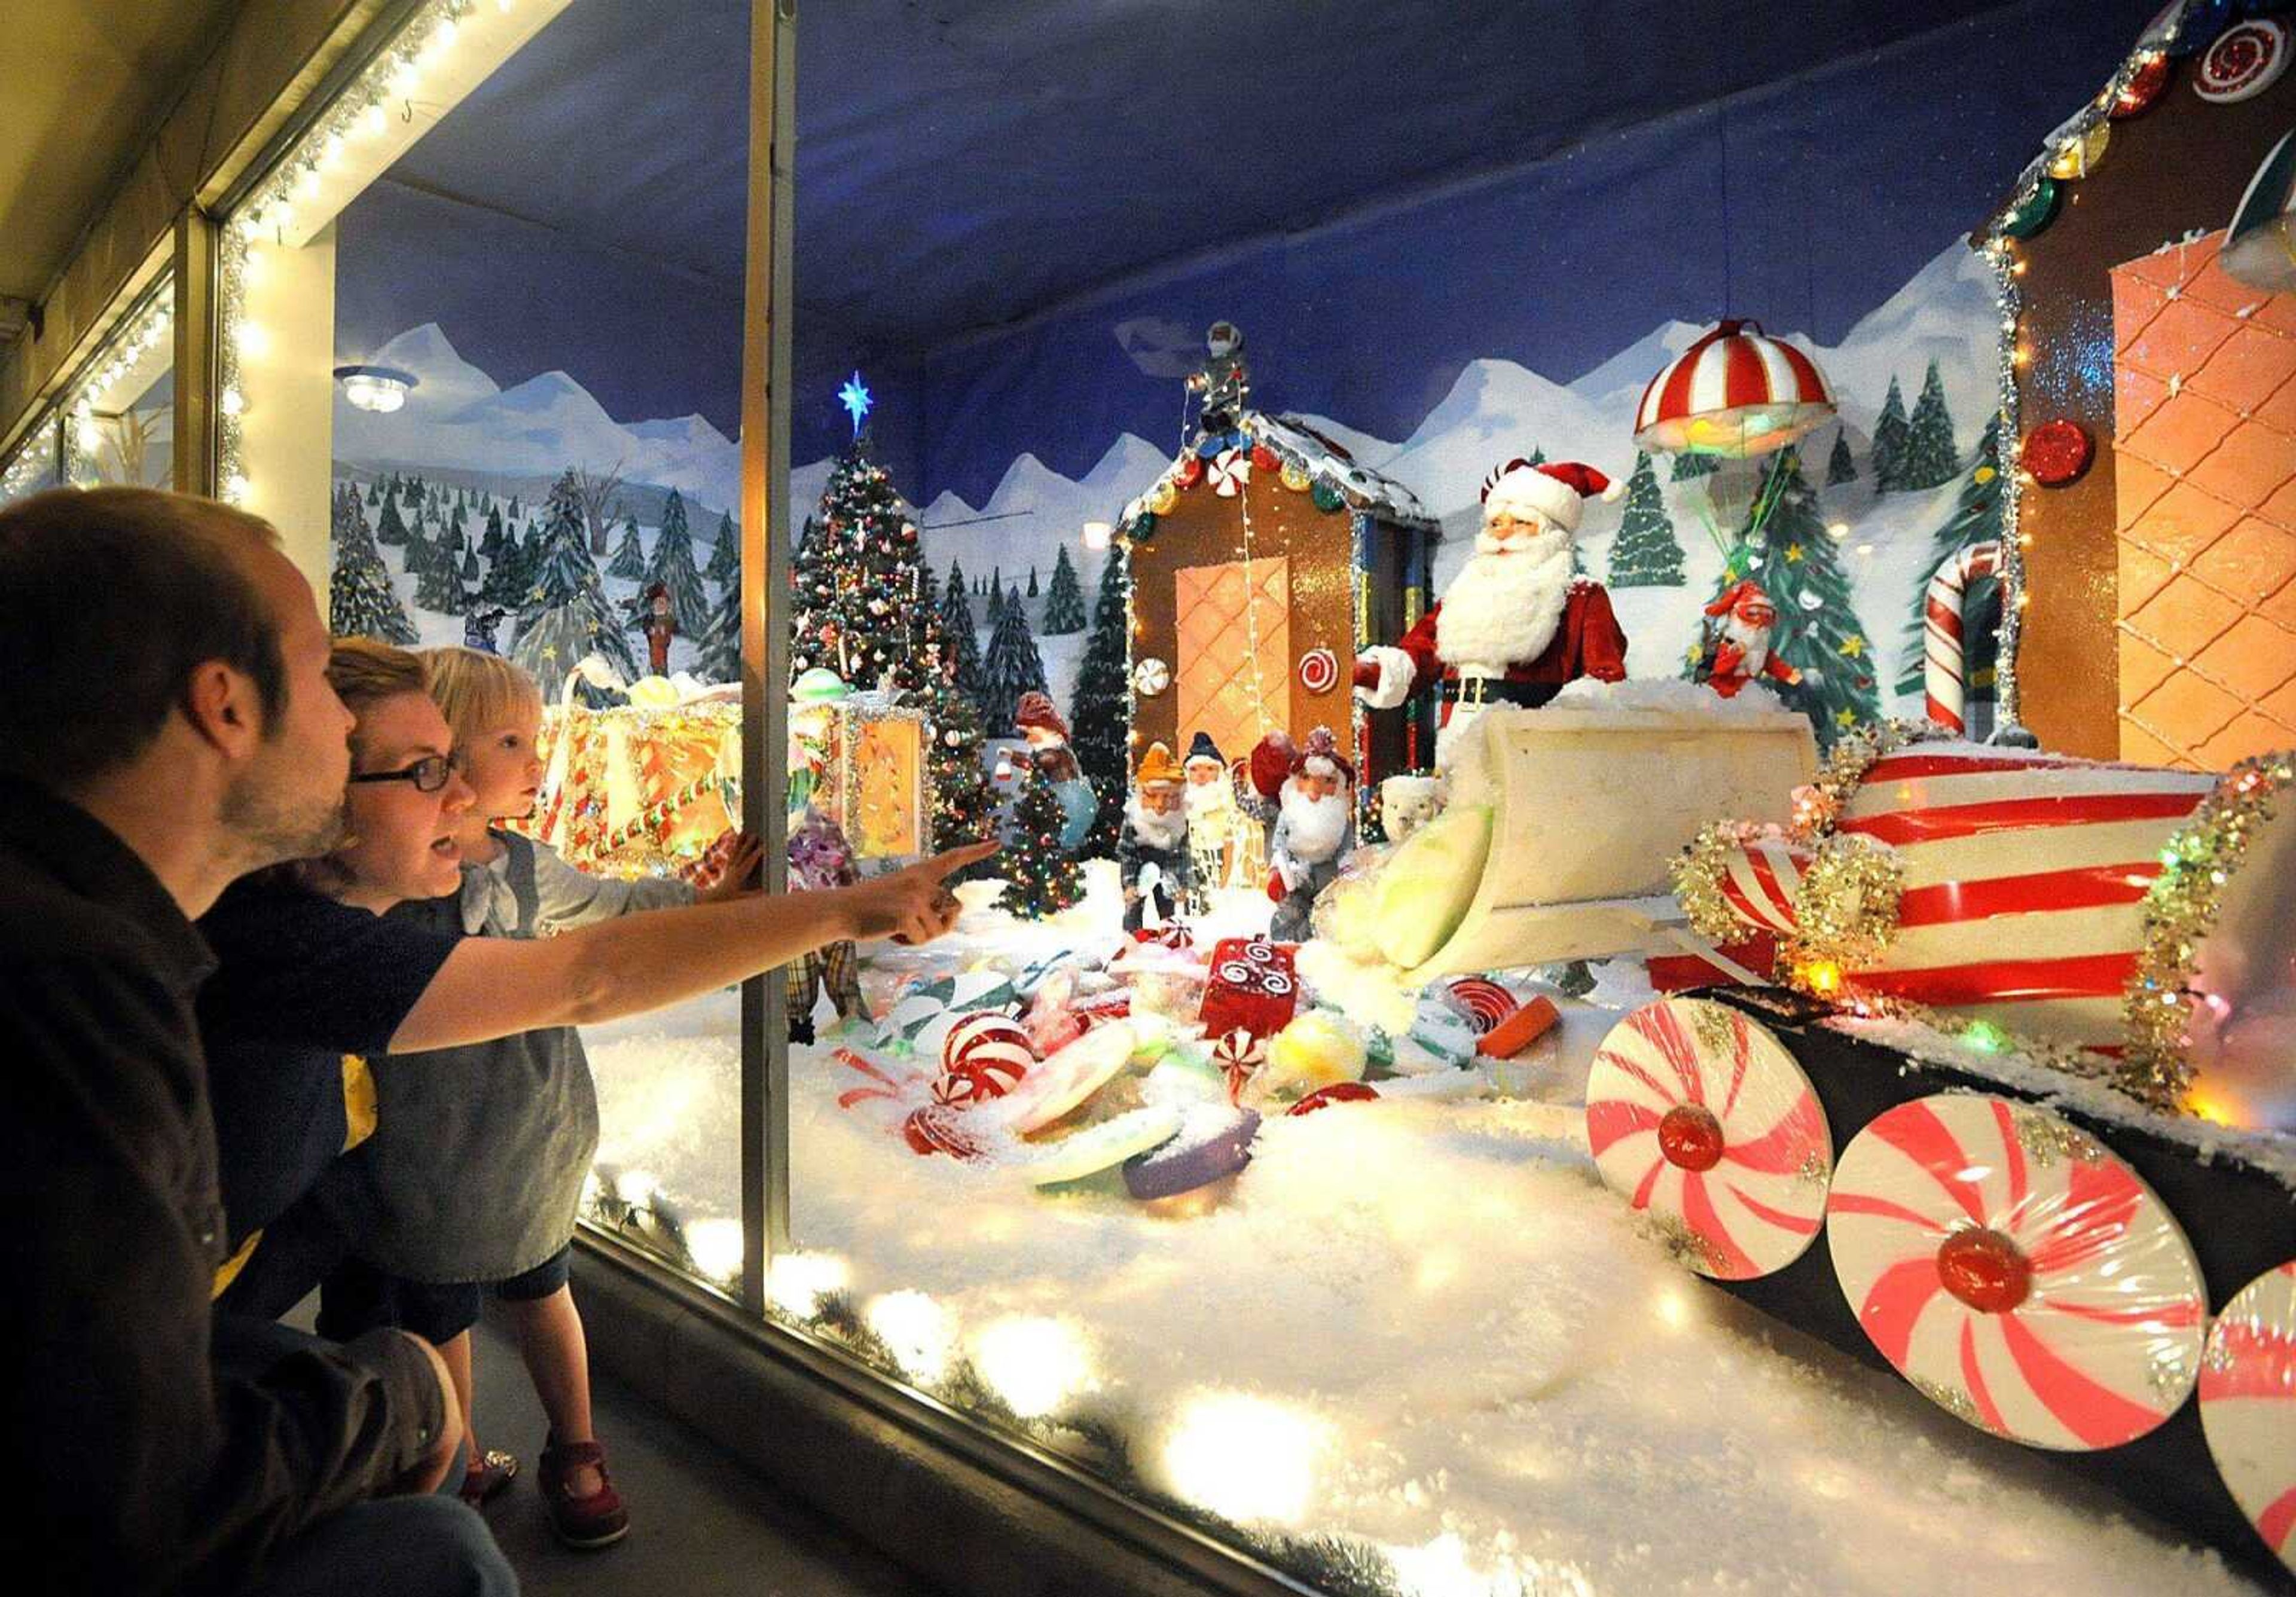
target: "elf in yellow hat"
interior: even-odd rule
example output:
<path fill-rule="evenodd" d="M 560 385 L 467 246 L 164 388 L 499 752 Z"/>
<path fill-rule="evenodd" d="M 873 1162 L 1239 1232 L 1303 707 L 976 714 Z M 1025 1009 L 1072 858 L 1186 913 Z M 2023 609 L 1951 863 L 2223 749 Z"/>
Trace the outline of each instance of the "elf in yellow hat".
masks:
<path fill-rule="evenodd" d="M 1136 767 L 1118 854 L 1126 908 L 1124 924 L 1128 932 L 1142 930 L 1152 898 L 1160 922 L 1170 920 L 1190 887 L 1191 871 L 1183 773 L 1165 743 L 1152 742 Z"/>

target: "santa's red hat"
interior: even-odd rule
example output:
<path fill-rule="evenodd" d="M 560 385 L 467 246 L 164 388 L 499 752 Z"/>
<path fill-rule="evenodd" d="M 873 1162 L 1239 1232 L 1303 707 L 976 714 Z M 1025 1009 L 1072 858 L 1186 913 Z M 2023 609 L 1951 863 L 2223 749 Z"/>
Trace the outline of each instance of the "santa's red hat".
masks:
<path fill-rule="evenodd" d="M 1031 732 L 1046 733 L 1064 743 L 1070 738 L 1070 729 L 1047 695 L 1041 692 L 1032 691 L 1022 695 L 1015 711 L 1015 727 L 1024 735 Z"/>
<path fill-rule="evenodd" d="M 1485 520 L 1504 511 L 1518 516 L 1532 512 L 1570 532 L 1577 531 L 1584 502 L 1589 498 L 1616 499 L 1623 491 L 1622 486 L 1595 468 L 1575 462 L 1534 463 L 1517 456 L 1493 469 L 1484 479 L 1481 495 Z"/>
<path fill-rule="evenodd" d="M 1749 577 L 1741 579 L 1725 590 L 1705 607 L 1703 613 L 1710 618 L 1735 613 L 1741 618 L 1756 625 L 1775 622 L 1775 604 L 1759 584 Z"/>
<path fill-rule="evenodd" d="M 1293 777 L 1304 774 L 1343 778 L 1351 787 L 1357 778 L 1353 766 L 1341 752 L 1333 732 L 1327 726 L 1319 726 L 1310 731 L 1305 744 L 1295 753 L 1290 773 Z"/>

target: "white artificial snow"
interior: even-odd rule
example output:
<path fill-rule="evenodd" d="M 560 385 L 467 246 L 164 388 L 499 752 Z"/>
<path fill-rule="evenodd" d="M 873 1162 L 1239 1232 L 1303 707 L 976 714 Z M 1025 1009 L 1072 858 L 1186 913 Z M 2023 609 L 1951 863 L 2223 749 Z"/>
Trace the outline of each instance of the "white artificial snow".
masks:
<path fill-rule="evenodd" d="M 1614 683 L 1582 677 L 1565 685 L 1548 704 L 1552 707 L 1708 718 L 1720 720 L 1753 717 L 1779 713 L 1784 708 L 1777 696 L 1761 683 L 1749 683 L 1736 696 L 1726 698 L 1705 684 L 1673 678 L 1637 678 Z"/>
<path fill-rule="evenodd" d="M 1639 964 L 1598 964 L 1596 1005 L 1565 1004 L 1563 1023 L 1520 1061 L 1527 1094 L 1422 1102 L 1390 1085 L 1389 1099 L 1269 1118 L 1225 1198 L 1188 1219 L 1102 1192 L 1029 1193 L 993 1170 L 916 1154 L 833 1097 L 861 1079 L 816 1047 L 791 1051 L 792 1230 L 799 1249 L 846 1264 L 857 1298 L 899 1295 L 904 1324 L 931 1321 L 931 1344 L 1000 1361 L 1016 1403 L 1103 1417 L 1124 1429 L 1144 1472 L 1221 1512 L 1375 1543 L 1415 1593 L 1992 1593 L 2037 1585 L 2084 1593 L 2244 1591 L 2215 1553 L 2184 1548 L 2029 1454 L 1968 1429 L 1906 1386 L 1772 1322 L 1671 1265 L 1592 1172 L 1580 1128 L 1586 1062 L 1620 1012 L 1650 995 Z M 609 1159 L 647 1167 L 686 1212 L 738 1213 L 737 1007 L 731 994 L 588 1033 Z M 970 908 L 955 938 L 895 954 L 918 971 L 1009 962 L 1077 938 Z M 1223 1470 L 1210 1444 L 1255 1414 L 1262 1472 Z M 1057 1394 L 1039 1390 L 1013 1347 L 1058 1355 Z M 1108 927 L 1114 920 L 1104 870 L 1093 883 Z"/>

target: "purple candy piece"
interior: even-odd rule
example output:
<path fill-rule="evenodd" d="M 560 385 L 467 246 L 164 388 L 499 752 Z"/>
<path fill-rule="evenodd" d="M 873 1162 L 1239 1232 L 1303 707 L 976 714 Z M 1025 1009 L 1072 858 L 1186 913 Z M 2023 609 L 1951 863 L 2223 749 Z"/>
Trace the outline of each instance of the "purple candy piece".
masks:
<path fill-rule="evenodd" d="M 1180 1132 L 1164 1144 L 1124 1161 L 1122 1172 L 1128 1193 L 1136 1200 L 1149 1200 L 1176 1196 L 1209 1184 L 1242 1169 L 1251 1159 L 1251 1146 L 1262 1120 L 1258 1111 L 1245 1109 L 1230 1111 L 1201 1110 L 1193 1113 Z"/>

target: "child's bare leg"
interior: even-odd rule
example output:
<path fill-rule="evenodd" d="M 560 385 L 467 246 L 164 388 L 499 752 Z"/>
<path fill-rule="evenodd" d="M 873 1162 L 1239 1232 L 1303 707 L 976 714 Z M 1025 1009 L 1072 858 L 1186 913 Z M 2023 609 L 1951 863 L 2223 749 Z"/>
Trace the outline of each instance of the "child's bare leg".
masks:
<path fill-rule="evenodd" d="M 437 1347 L 449 1372 L 455 1388 L 472 1469 L 482 1467 L 484 1452 L 472 1426 L 473 1388 L 472 1336 L 467 1328 Z"/>
<path fill-rule="evenodd" d="M 517 1324 L 522 1356 L 558 1444 L 594 1441 L 586 1336 L 568 1284 L 539 1299 L 512 1301 L 508 1306 Z M 577 1497 L 593 1495 L 603 1485 L 594 1468 L 582 1465 L 568 1472 L 567 1487 Z"/>

